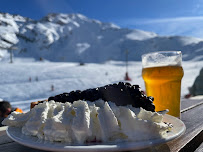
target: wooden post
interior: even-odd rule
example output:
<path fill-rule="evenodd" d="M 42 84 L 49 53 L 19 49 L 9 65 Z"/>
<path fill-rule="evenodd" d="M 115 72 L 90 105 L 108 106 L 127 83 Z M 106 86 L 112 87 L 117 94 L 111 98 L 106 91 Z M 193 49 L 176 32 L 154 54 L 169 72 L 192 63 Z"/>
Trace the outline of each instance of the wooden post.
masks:
<path fill-rule="evenodd" d="M 125 51 L 126 55 L 126 69 L 125 78 L 123 78 L 127 81 L 131 81 L 131 79 L 128 74 L 128 55 L 129 51 L 127 50 Z"/>
<path fill-rule="evenodd" d="M 13 55 L 12 56 L 13 53 L 11 48 L 10 53 L 10 63 L 13 63 L 12 57 Z"/>
<path fill-rule="evenodd" d="M 13 63 L 13 50 L 17 50 L 19 48 L 11 46 L 12 47 L 6 49 L 9 50 L 10 54 L 10 63 Z"/>
<path fill-rule="evenodd" d="M 51 85 L 51 91 L 54 91 L 54 85 Z"/>
<path fill-rule="evenodd" d="M 125 51 L 126 55 L 126 73 L 128 73 L 128 52 L 129 54 L 128 50 Z"/>

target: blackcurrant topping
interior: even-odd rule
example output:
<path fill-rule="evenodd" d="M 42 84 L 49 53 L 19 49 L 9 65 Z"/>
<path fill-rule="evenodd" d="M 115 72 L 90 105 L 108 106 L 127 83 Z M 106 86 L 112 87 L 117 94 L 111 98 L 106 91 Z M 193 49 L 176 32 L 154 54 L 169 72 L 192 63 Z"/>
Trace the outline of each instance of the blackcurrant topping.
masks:
<path fill-rule="evenodd" d="M 141 89 L 139 85 L 131 85 L 130 83 L 120 82 L 118 83 L 110 84 L 105 86 L 96 88 L 88 89 L 82 91 L 80 90 L 72 91 L 69 93 L 65 93 L 57 95 L 53 97 L 49 97 L 47 101 L 54 100 L 57 102 L 64 102 L 62 103 L 68 102 L 73 103 L 74 101 L 81 100 L 91 101 L 92 102 L 99 99 L 103 99 L 105 101 L 109 101 L 113 102 L 118 106 L 122 106 L 131 105 L 136 108 L 141 107 L 145 109 L 146 110 L 154 112 L 155 111 L 155 107 L 153 103 L 154 99 L 154 98 L 150 96 L 146 96 L 142 90 Z"/>

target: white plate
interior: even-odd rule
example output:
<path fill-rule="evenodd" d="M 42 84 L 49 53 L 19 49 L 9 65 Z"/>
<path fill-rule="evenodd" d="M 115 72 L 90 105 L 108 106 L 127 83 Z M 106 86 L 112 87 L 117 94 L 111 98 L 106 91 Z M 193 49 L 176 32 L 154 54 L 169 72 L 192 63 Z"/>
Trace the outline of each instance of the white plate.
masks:
<path fill-rule="evenodd" d="M 21 133 L 21 128 L 12 127 L 8 127 L 7 131 L 7 135 L 13 140 L 22 145 L 34 148 L 43 150 L 56 151 L 63 151 L 68 152 L 72 151 L 76 152 L 80 152 L 89 151 L 87 152 L 94 151 L 120 151 L 137 150 L 145 148 L 163 143 L 165 143 L 176 138 L 180 136 L 185 132 L 186 128 L 184 124 L 181 120 L 169 115 L 164 115 L 164 122 L 169 122 L 173 124 L 173 128 L 171 132 L 167 133 L 167 137 L 164 139 L 150 139 L 146 141 L 133 142 L 129 142 L 109 143 L 96 143 L 87 145 L 71 145 L 63 143 L 55 143 L 57 142 L 52 143 L 47 141 L 39 141 L 37 137 L 35 137 L 27 136 Z"/>

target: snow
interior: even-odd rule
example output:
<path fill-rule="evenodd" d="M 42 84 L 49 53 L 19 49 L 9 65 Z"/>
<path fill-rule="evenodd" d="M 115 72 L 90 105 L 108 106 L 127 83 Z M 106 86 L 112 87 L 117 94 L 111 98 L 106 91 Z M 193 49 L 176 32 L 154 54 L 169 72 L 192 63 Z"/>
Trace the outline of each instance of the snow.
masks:
<path fill-rule="evenodd" d="M 109 24 L 111 28 L 120 29 L 120 27 L 118 25 L 111 23 Z"/>
<path fill-rule="evenodd" d="M 181 42 L 182 40 L 183 45 L 187 45 L 196 44 L 203 41 L 203 39 L 199 38 L 191 37 L 180 37 Z"/>
<path fill-rule="evenodd" d="M 15 58 L 13 64 L 2 62 L 0 65 L 0 98 L 7 100 L 11 102 L 13 106 L 22 108 L 24 111 L 28 111 L 32 101 L 36 101 L 46 99 L 51 96 L 53 96 L 65 92 L 69 92 L 73 90 L 82 90 L 90 88 L 99 87 L 108 84 L 123 81 L 126 69 L 125 62 L 111 61 L 101 64 L 91 63 L 80 66 L 79 63 L 63 62 L 59 63 L 55 62 L 37 62 L 32 59 L 28 60 L 29 59 L 25 60 L 21 58 Z M 183 62 L 184 74 L 182 81 L 182 91 L 181 95 L 183 96 L 188 93 L 188 89 L 193 83 L 195 79 L 203 65 L 203 61 L 197 61 L 195 62 L 189 61 Z M 145 89 L 143 80 L 141 74 L 142 67 L 140 62 L 129 62 L 128 71 L 129 71 L 129 75 L 132 79 L 131 84 L 139 84 L 143 90 Z M 54 91 L 51 91 L 51 85 L 54 85 Z M 30 83 L 29 78 L 32 78 L 31 82 Z M 36 79 L 38 76 L 38 82 Z"/>
<path fill-rule="evenodd" d="M 1 50 L 0 53 L 0 60 L 1 62 L 6 61 L 7 63 L 9 56 L 10 58 L 10 55 L 7 50 Z"/>
<path fill-rule="evenodd" d="M 97 39 L 103 39 L 103 37 L 104 36 L 101 35 L 97 36 Z"/>
<path fill-rule="evenodd" d="M 203 60 L 203 55 L 198 55 L 200 56 L 195 57 L 192 59 L 190 60 L 192 61 L 196 61 Z"/>
<path fill-rule="evenodd" d="M 203 48 L 199 48 L 199 49 L 193 51 L 195 52 L 199 52 L 203 51 Z"/>
<path fill-rule="evenodd" d="M 79 55 L 80 54 L 82 53 L 90 47 L 90 44 L 86 43 L 77 43 L 76 46 L 77 46 L 76 53 L 77 51 Z"/>
<path fill-rule="evenodd" d="M 158 35 L 152 32 L 148 32 L 140 30 L 133 30 L 132 32 L 127 34 L 126 37 L 127 39 L 134 40 L 144 40 L 156 37 L 157 35 L 158 37 Z"/>

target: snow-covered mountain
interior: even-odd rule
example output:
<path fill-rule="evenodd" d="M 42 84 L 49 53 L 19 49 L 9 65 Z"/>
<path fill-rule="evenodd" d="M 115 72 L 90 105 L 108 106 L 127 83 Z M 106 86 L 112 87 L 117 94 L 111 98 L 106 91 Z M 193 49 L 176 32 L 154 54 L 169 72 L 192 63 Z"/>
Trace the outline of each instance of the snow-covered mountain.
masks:
<path fill-rule="evenodd" d="M 164 50 L 181 50 L 183 54 L 183 60 L 203 60 L 203 39 L 193 38 L 194 37 L 171 36 L 160 36 L 155 33 L 145 31 L 121 28 L 111 23 L 103 23 L 97 20 L 90 19 L 80 14 L 50 14 L 39 20 L 34 20 L 17 15 L 13 15 L 6 13 L 0 13 L 0 60 L 8 60 L 9 56 L 8 50 L 12 47 L 17 47 L 17 50 L 13 51 L 15 57 L 33 58 L 37 60 L 43 59 L 52 61 L 67 62 L 104 62 L 110 60 L 125 60 L 125 58 L 127 49 L 129 53 L 128 59 L 134 61 L 141 61 L 141 55 L 148 52 Z"/>

